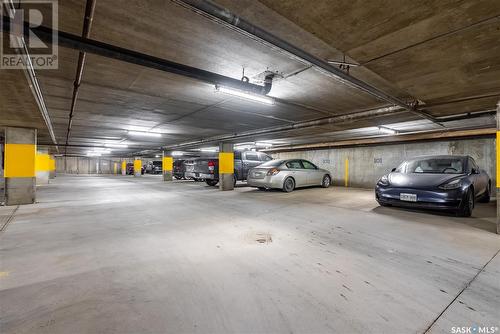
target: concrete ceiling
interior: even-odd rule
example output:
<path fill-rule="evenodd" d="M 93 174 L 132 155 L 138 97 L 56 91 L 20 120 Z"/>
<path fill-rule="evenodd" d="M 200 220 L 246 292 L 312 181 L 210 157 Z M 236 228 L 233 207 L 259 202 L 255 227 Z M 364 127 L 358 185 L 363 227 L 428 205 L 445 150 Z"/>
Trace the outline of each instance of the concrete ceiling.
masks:
<path fill-rule="evenodd" d="M 387 104 L 289 56 L 169 1 L 97 0 L 90 38 L 114 45 L 239 79 L 243 69 L 252 82 L 262 85 L 262 73 L 267 70 L 281 73 L 269 94 L 284 102 L 269 106 L 229 97 L 216 92 L 212 85 L 184 77 L 90 54 L 87 57 L 69 143 L 75 145 L 97 145 L 120 142 L 129 144 L 131 148 L 114 154 L 132 154 L 140 148 L 154 148 L 208 137 L 258 129 L 387 106 Z M 449 115 L 494 108 L 500 96 L 500 1 L 400 1 L 396 2 L 376 1 L 281 0 L 221 0 L 217 2 L 240 16 L 322 59 L 341 60 L 345 55 L 347 60 L 363 64 L 350 70 L 350 74 L 371 84 L 386 92 L 403 99 L 412 97 L 425 103 L 429 112 L 436 116 Z M 58 142 L 65 143 L 73 87 L 79 52 L 61 47 L 59 51 L 59 70 L 38 70 L 37 74 Z M 40 142 L 50 143 L 44 124 L 21 70 L 2 70 L 0 74 L 2 85 L 0 92 L 0 125 L 30 126 L 40 128 Z M 418 116 L 404 112 L 393 116 L 366 120 L 361 122 L 330 125 L 248 138 L 242 140 L 273 140 L 282 144 L 308 143 L 349 137 L 349 130 L 384 124 L 418 121 Z M 86 1 L 67 0 L 59 2 L 59 30 L 81 35 Z M 163 133 L 161 138 L 138 138 L 128 136 L 127 130 L 154 131 Z M 73 147 L 68 149 L 68 154 L 83 154 L 89 149 Z"/>

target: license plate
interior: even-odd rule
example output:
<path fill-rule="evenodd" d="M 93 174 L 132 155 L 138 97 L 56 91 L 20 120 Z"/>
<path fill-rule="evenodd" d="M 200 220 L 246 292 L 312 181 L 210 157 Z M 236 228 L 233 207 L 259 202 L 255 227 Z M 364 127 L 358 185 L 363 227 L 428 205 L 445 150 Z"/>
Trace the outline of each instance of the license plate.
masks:
<path fill-rule="evenodd" d="M 413 202 L 417 202 L 417 195 L 415 194 L 401 193 L 400 196 L 400 200 L 403 201 Z"/>

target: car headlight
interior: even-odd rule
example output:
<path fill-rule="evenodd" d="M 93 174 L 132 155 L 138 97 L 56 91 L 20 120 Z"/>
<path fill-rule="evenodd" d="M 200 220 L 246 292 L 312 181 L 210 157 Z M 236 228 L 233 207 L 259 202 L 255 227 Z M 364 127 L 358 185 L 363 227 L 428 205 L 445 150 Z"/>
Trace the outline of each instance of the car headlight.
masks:
<path fill-rule="evenodd" d="M 389 179 L 387 175 L 383 175 L 385 176 L 382 176 L 378 182 L 378 185 L 383 186 L 388 186 L 390 184 Z"/>
<path fill-rule="evenodd" d="M 462 187 L 463 183 L 462 184 L 462 179 L 456 179 L 454 180 L 453 180 L 438 187 L 441 189 L 446 190 L 448 190 L 457 189 Z"/>

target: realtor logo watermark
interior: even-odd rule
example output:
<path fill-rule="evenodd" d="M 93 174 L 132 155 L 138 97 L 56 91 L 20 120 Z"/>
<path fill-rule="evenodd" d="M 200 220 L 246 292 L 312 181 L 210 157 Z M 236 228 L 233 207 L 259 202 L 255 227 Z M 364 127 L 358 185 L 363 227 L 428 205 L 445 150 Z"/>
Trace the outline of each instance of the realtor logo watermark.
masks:
<path fill-rule="evenodd" d="M 453 334 L 492 334 L 499 333 L 499 327 L 497 326 L 482 326 L 475 325 L 471 326 L 461 326 L 463 327 L 456 326 L 452 327 L 450 332 Z"/>
<path fill-rule="evenodd" d="M 57 34 L 58 26 L 58 2 L 53 0 L 2 0 L 2 15 L 0 18 L 0 24 L 8 26 L 9 33 L 0 33 L 0 69 L 20 69 L 32 67 L 35 69 L 58 69 L 58 38 Z M 52 28 L 53 33 L 47 38 L 42 38 L 36 33 L 36 28 L 42 26 Z M 29 26 L 24 24 L 29 22 Z"/>

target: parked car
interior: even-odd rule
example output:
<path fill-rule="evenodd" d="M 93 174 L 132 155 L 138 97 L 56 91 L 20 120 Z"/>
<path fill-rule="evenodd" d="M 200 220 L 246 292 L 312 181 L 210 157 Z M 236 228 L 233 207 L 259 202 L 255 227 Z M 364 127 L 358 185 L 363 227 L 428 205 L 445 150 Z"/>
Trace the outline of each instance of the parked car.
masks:
<path fill-rule="evenodd" d="M 424 156 L 409 160 L 404 162 L 390 173 L 381 177 L 376 186 L 375 192 L 377 201 L 383 206 L 390 205 L 418 208 L 440 209 L 454 211 L 460 216 L 466 217 L 471 216 L 476 200 L 483 202 L 489 202 L 491 193 L 491 179 L 485 171 L 479 168 L 473 158 L 469 156 L 455 156 L 445 155 L 443 156 Z"/>
<path fill-rule="evenodd" d="M 196 180 L 201 179 L 211 186 L 215 186 L 219 181 L 219 164 L 218 157 L 214 156 L 215 157 L 203 158 L 198 158 L 186 161 L 185 165 L 186 167 L 185 176 Z M 235 185 L 238 180 L 243 181 L 247 179 L 248 171 L 252 168 L 272 159 L 270 156 L 262 152 L 249 151 L 234 151 L 234 181 Z"/>
<path fill-rule="evenodd" d="M 149 161 L 145 169 L 145 173 L 156 174 L 161 174 L 162 172 L 162 161 Z"/>
<path fill-rule="evenodd" d="M 126 168 L 127 166 L 126 171 L 127 171 L 126 174 L 129 175 L 134 175 L 134 164 L 132 163 L 127 163 Z M 141 168 L 141 174 L 143 175 L 145 173 L 145 169 L 143 165 Z"/>
<path fill-rule="evenodd" d="M 174 178 L 179 179 L 185 179 L 185 170 L 186 172 L 185 160 L 183 159 L 178 159 L 173 161 L 173 174 Z"/>
<path fill-rule="evenodd" d="M 318 167 L 309 161 L 301 159 L 291 159 L 287 160 L 272 160 L 262 164 L 257 167 L 250 170 L 247 180 L 248 185 L 258 188 L 262 190 L 266 189 L 275 188 L 281 189 L 286 192 L 291 192 L 296 188 L 308 186 L 321 186 L 325 188 L 329 187 L 332 179 L 329 171 Z"/>

